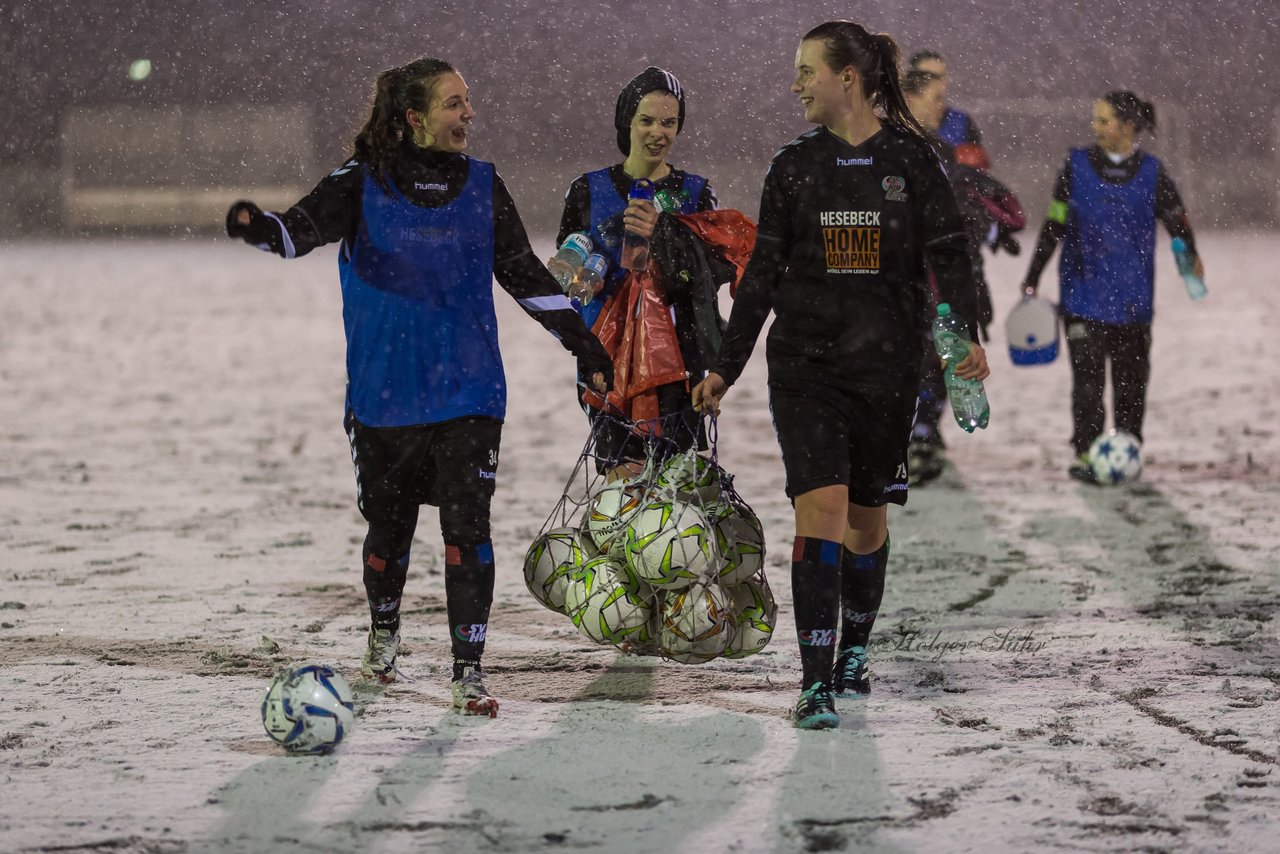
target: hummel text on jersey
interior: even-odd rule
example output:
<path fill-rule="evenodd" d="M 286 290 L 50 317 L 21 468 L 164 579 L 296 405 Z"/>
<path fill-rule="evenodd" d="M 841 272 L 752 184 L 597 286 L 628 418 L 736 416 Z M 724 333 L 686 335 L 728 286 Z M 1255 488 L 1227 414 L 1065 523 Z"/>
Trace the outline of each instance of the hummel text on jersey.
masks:
<path fill-rule="evenodd" d="M 875 160 L 871 157 L 857 157 L 843 158 L 836 156 L 836 166 L 872 166 Z"/>
<path fill-rule="evenodd" d="M 880 226 L 880 211 L 822 211 L 820 215 L 820 225 L 825 226 Z"/>

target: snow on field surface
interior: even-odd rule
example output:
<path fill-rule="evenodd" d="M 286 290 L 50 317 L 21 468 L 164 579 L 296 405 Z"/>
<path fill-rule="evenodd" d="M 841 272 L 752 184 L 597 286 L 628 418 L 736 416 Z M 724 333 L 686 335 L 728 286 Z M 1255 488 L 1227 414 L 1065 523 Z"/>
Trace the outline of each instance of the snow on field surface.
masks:
<path fill-rule="evenodd" d="M 797 733 L 785 716 L 799 685 L 789 586 L 791 518 L 765 399 L 763 345 L 725 404 L 719 455 L 767 526 L 769 577 L 782 604 L 777 635 L 760 656 L 687 667 L 592 645 L 524 590 L 520 560 L 555 502 L 585 438 L 585 422 L 573 403 L 571 358 L 501 292 L 497 300 L 511 391 L 494 518 L 499 580 L 486 662 L 502 710 L 497 720 L 463 719 L 449 713 L 441 548 L 434 511 L 424 512 L 406 595 L 402 668 L 412 680 L 377 688 L 357 680 L 367 620 L 359 567 L 362 534 L 341 418 L 344 376 L 340 305 L 333 251 L 287 263 L 224 240 L 0 244 L 0 781 L 0 851 L 891 851 L 1260 850 L 1280 832 L 1280 648 L 1275 624 L 1280 533 L 1280 295 L 1273 234 L 1204 234 L 1210 297 L 1189 303 L 1161 241 L 1144 480 L 1108 490 L 1068 481 L 1068 371 L 1064 359 L 1044 368 L 1013 368 L 996 324 L 991 428 L 970 437 L 948 429 L 953 468 L 891 515 L 893 555 L 873 659 L 874 693 L 866 702 L 840 701 L 840 730 Z M 332 662 L 357 686 L 358 725 L 333 757 L 288 758 L 263 735 L 257 708 L 272 672 L 288 661 Z M 1000 321 L 1013 303 L 1026 260 L 1001 257 L 990 264 Z"/>

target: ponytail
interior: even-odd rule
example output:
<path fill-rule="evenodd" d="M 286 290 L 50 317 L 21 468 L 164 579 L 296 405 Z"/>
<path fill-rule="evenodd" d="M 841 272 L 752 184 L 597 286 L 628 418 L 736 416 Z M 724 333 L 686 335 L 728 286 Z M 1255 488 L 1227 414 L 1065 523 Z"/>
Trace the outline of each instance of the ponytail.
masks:
<path fill-rule="evenodd" d="M 913 115 L 907 105 L 899 79 L 899 49 L 894 39 L 886 33 L 872 34 L 861 25 L 850 21 L 838 20 L 822 24 L 809 31 L 802 40 L 821 39 L 825 44 L 824 59 L 829 67 L 837 71 L 851 65 L 857 70 L 861 83 L 863 96 L 887 124 L 926 139 L 929 134 Z"/>
<path fill-rule="evenodd" d="M 1143 100 L 1131 91 L 1122 90 L 1108 92 L 1102 99 L 1110 105 L 1119 121 L 1132 124 L 1136 133 L 1146 131 L 1154 133 L 1156 126 L 1156 117 L 1154 105 L 1150 102 Z"/>
<path fill-rule="evenodd" d="M 402 144 L 410 135 L 405 115 L 409 108 L 425 112 L 429 109 L 436 79 L 443 74 L 456 71 L 452 65 L 442 60 L 431 58 L 421 58 L 405 65 L 383 71 L 377 77 L 370 114 L 363 127 L 354 139 L 354 157 L 366 165 L 384 188 L 389 188 L 387 174 Z"/>

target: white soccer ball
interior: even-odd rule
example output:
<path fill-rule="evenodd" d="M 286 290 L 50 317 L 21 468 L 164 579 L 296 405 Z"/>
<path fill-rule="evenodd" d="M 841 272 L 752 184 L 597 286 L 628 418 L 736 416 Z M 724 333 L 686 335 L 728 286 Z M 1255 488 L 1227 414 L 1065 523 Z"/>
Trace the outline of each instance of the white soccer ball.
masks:
<path fill-rule="evenodd" d="M 738 584 L 757 574 L 764 565 L 765 545 L 763 526 L 753 512 L 744 505 L 727 501 L 717 501 L 706 508 L 707 516 L 713 524 L 717 549 L 720 559 L 717 570 L 718 580 L 725 586 Z"/>
<path fill-rule="evenodd" d="M 625 539 L 625 529 L 630 519 L 641 507 L 646 491 L 644 485 L 628 480 L 618 480 L 606 484 L 590 501 L 586 515 L 586 527 L 600 554 L 616 553 L 620 555 Z"/>
<path fill-rule="evenodd" d="M 730 643 L 735 626 L 728 596 L 718 583 L 711 581 L 706 583 L 697 583 L 666 595 L 663 607 L 663 619 L 659 640 L 663 654 L 676 661 L 690 664 L 703 663 L 720 655 Z"/>
<path fill-rule="evenodd" d="M 661 466 L 654 482 L 658 490 L 670 493 L 695 495 L 704 500 L 711 500 L 717 497 L 720 492 L 722 470 L 707 458 L 691 450 L 670 456 Z"/>
<path fill-rule="evenodd" d="M 1097 438 L 1088 451 L 1088 460 L 1096 481 L 1100 484 L 1109 485 L 1136 480 L 1141 475 L 1142 465 L 1139 442 L 1133 435 L 1125 431 L 1113 429 Z"/>
<path fill-rule="evenodd" d="M 331 667 L 320 665 L 306 665 L 283 669 L 274 678 L 261 704 L 261 715 L 264 728 L 272 740 L 293 754 L 324 754 L 334 749 L 354 725 L 354 705 L 351 690 L 344 677 Z"/>
<path fill-rule="evenodd" d="M 658 588 L 679 589 L 699 580 L 709 580 L 717 570 L 719 559 L 713 527 L 697 504 L 679 499 L 670 500 L 653 496 L 632 516 L 625 530 L 624 545 L 624 558 L 639 580 Z"/>
<path fill-rule="evenodd" d="M 589 560 L 578 570 L 569 589 L 566 608 L 572 620 L 582 634 L 596 642 L 619 644 L 633 640 L 643 642 L 648 640 L 650 619 L 652 615 L 652 595 L 634 579 L 623 564 L 605 555 Z"/>
<path fill-rule="evenodd" d="M 735 626 L 734 636 L 723 653 L 724 657 L 732 659 L 743 658 L 761 651 L 770 641 L 776 624 L 777 605 L 766 580 L 762 574 L 727 588 Z"/>
<path fill-rule="evenodd" d="M 559 613 L 565 613 L 565 596 L 570 577 L 590 556 L 584 546 L 582 534 L 571 526 L 552 529 L 535 540 L 526 554 L 524 564 L 524 575 L 527 587 L 537 600 L 546 607 Z"/>

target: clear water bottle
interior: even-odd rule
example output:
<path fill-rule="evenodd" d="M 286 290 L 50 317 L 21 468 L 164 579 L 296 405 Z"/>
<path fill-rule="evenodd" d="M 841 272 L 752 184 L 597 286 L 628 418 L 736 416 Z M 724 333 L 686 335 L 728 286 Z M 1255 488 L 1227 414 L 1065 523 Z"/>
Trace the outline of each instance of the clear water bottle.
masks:
<path fill-rule="evenodd" d="M 608 259 L 600 253 L 593 253 L 588 256 L 568 289 L 568 295 L 575 308 L 579 308 L 588 304 L 601 291 L 608 268 Z"/>
<path fill-rule="evenodd" d="M 592 242 L 585 232 L 575 232 L 568 235 L 555 255 L 547 264 L 547 268 L 562 289 L 567 292 L 577 272 L 592 251 Z"/>
<path fill-rule="evenodd" d="M 622 268 L 635 271 L 642 271 L 647 269 L 649 261 L 649 238 L 627 231 L 624 236 L 621 264 Z M 653 184 L 646 179 L 636 179 L 629 194 L 629 199 L 637 199 L 652 202 L 655 196 Z"/>
<path fill-rule="evenodd" d="M 1193 300 L 1203 299 L 1207 294 L 1207 286 L 1203 279 L 1195 272 L 1195 259 L 1191 255 L 1184 238 L 1178 237 L 1172 240 L 1172 246 L 1178 270 L 1185 284 L 1189 297 Z"/>
<path fill-rule="evenodd" d="M 982 381 L 962 378 L 954 375 L 954 367 L 968 355 L 971 345 L 966 324 L 960 317 L 952 314 L 949 304 L 943 303 L 937 306 L 937 315 L 933 324 L 933 334 L 936 351 L 945 362 L 944 380 L 954 416 L 959 426 L 967 432 L 988 426 L 990 414 L 989 405 Z"/>

